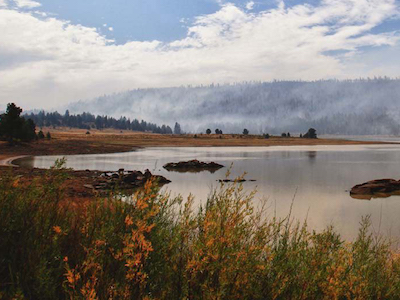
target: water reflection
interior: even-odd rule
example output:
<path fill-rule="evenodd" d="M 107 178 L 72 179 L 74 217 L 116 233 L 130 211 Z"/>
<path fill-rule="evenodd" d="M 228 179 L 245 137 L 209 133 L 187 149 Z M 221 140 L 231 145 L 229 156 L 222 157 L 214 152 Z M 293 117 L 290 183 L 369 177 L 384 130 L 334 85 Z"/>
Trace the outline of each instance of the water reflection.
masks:
<path fill-rule="evenodd" d="M 308 152 L 308 157 L 310 162 L 315 162 L 317 155 L 317 151 L 308 151 L 307 154 Z"/>
<path fill-rule="evenodd" d="M 307 220 L 310 228 L 320 230 L 332 224 L 348 239 L 356 237 L 361 216 L 370 215 L 376 231 L 382 210 L 381 232 L 393 236 L 400 236 L 400 219 L 398 215 L 400 208 L 400 197 L 363 201 L 352 199 L 348 192 L 352 186 L 374 179 L 383 178 L 400 179 L 400 147 L 396 145 L 370 145 L 368 146 L 313 146 L 267 147 L 179 148 L 149 148 L 134 152 L 102 155 L 87 155 L 67 156 L 67 166 L 76 169 L 117 170 L 121 168 L 144 171 L 148 169 L 173 181 L 162 189 L 170 191 L 172 195 L 182 194 L 185 198 L 190 193 L 195 195 L 198 202 L 205 200 L 211 188 L 219 184 L 217 180 L 224 179 L 227 167 L 215 172 L 187 173 L 168 172 L 161 167 L 168 162 L 196 159 L 207 162 L 212 161 L 227 166 L 233 163 L 230 178 L 235 178 L 247 172 L 247 179 L 258 180 L 254 182 L 247 181 L 243 183 L 246 190 L 258 189 L 258 197 L 269 198 L 270 216 L 276 215 L 283 217 L 288 214 L 293 197 L 297 189 L 292 215 L 302 221 L 308 216 Z M 27 158 L 19 163 L 39 167 L 50 168 L 57 156 Z"/>

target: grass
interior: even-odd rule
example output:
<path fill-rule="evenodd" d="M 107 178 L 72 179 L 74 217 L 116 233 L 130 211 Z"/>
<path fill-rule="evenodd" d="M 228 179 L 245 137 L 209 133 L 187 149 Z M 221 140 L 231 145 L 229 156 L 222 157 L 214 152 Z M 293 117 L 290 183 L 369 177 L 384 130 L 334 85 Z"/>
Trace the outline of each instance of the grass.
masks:
<path fill-rule="evenodd" d="M 400 257 L 387 241 L 372 236 L 369 232 L 369 217 L 364 218 L 361 222 L 358 238 L 350 243 L 343 241 L 331 226 L 320 233 L 312 231 L 302 224 L 286 219 L 266 219 L 265 206 L 256 207 L 253 203 L 254 193 L 246 193 L 240 184 L 223 184 L 211 193 L 203 208 L 193 207 L 193 199 L 171 198 L 167 195 L 160 195 L 155 183 L 149 182 L 129 200 L 112 193 L 107 199 L 97 199 L 82 207 L 69 207 L 63 200 L 63 183 L 65 175 L 60 165 L 26 187 L 11 173 L 0 181 L 0 299 L 400 299 Z"/>

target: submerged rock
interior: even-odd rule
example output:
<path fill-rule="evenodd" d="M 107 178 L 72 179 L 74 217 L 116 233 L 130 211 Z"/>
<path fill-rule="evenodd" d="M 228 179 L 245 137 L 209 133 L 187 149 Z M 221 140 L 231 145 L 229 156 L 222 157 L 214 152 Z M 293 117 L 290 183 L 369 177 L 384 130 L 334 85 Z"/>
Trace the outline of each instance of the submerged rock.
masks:
<path fill-rule="evenodd" d="M 244 179 L 220 179 L 216 181 L 227 183 L 232 182 L 236 183 L 247 182 L 245 181 L 249 182 L 253 182 L 257 181 L 253 179 L 248 180 Z"/>
<path fill-rule="evenodd" d="M 183 161 L 176 163 L 170 162 L 172 163 L 168 163 L 163 166 L 166 170 L 170 171 L 183 172 L 195 172 L 208 171 L 212 173 L 224 167 L 224 166 L 214 162 L 205 163 L 207 162 L 201 162 L 197 160 L 192 160 L 190 161 Z"/>
<path fill-rule="evenodd" d="M 392 179 L 380 179 L 378 180 L 373 180 L 353 187 L 350 192 L 350 196 L 357 199 L 364 199 L 369 200 L 373 198 L 386 198 L 395 195 L 400 195 L 400 179 L 399 181 Z"/>

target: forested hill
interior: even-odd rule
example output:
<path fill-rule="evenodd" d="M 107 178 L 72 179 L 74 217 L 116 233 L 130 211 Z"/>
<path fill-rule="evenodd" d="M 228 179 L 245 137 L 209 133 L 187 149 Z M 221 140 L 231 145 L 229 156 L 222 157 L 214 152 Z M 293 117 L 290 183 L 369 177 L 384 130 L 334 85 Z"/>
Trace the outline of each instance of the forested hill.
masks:
<path fill-rule="evenodd" d="M 155 124 L 144 121 L 140 121 L 136 119 L 131 120 L 131 119 L 125 117 L 121 117 L 118 119 L 101 115 L 96 116 L 90 113 L 83 112 L 82 114 L 73 115 L 67 110 L 63 116 L 57 112 L 43 112 L 26 114 L 25 117 L 33 120 L 38 127 L 48 126 L 51 127 L 58 127 L 62 126 L 74 128 L 88 129 L 95 128 L 97 129 L 110 128 L 122 130 L 128 130 L 157 133 L 166 134 L 172 134 L 172 129 L 168 126 L 165 125 L 159 126 Z"/>
<path fill-rule="evenodd" d="M 349 80 L 344 81 L 330 80 L 311 82 L 283 81 L 260 83 L 245 83 L 226 85 L 215 85 L 199 87 L 185 87 L 150 89 L 140 89 L 104 96 L 88 101 L 81 101 L 67 106 L 72 112 L 89 111 L 100 115 L 105 114 L 133 116 L 142 118 L 152 122 L 173 124 L 177 120 L 186 131 L 203 132 L 208 128 L 219 128 L 226 132 L 242 132 L 243 128 L 247 128 L 253 133 L 305 132 L 310 127 L 316 128 L 320 134 L 398 134 L 400 126 L 400 80 L 384 78 Z"/>

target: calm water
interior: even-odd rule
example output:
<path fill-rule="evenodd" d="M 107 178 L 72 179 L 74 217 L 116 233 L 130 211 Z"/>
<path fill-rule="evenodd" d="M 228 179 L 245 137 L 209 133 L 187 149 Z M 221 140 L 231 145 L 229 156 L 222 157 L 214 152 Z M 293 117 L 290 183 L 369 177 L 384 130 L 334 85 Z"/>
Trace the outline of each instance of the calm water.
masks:
<path fill-rule="evenodd" d="M 166 163 L 194 159 L 218 162 L 228 167 L 233 164 L 231 178 L 247 173 L 246 178 L 258 180 L 254 182 L 245 182 L 244 187 L 249 190 L 258 188 L 257 198 L 268 198 L 270 216 L 276 215 L 282 217 L 288 214 L 292 200 L 295 195 L 292 215 L 299 220 L 307 218 L 310 228 L 320 230 L 331 224 L 348 240 L 355 237 L 362 216 L 371 215 L 373 223 L 373 231 L 393 237 L 400 237 L 400 197 L 391 197 L 386 199 L 360 200 L 352 199 L 348 192 L 352 186 L 369 180 L 381 178 L 400 179 L 400 145 L 371 145 L 367 146 L 312 146 L 268 147 L 176 148 L 149 148 L 133 152 L 102 155 L 79 155 L 67 156 L 67 166 L 75 169 L 114 170 L 121 168 L 128 170 L 141 170 L 150 169 L 153 173 L 163 175 L 173 182 L 163 187 L 174 195 L 181 194 L 186 197 L 191 192 L 199 202 L 206 198 L 211 188 L 218 185 L 217 179 L 225 179 L 226 167 L 212 174 L 208 172 L 194 173 L 179 173 L 166 171 L 161 167 Z M 43 168 L 49 168 L 58 156 L 41 156 L 22 160 L 18 163 Z"/>

